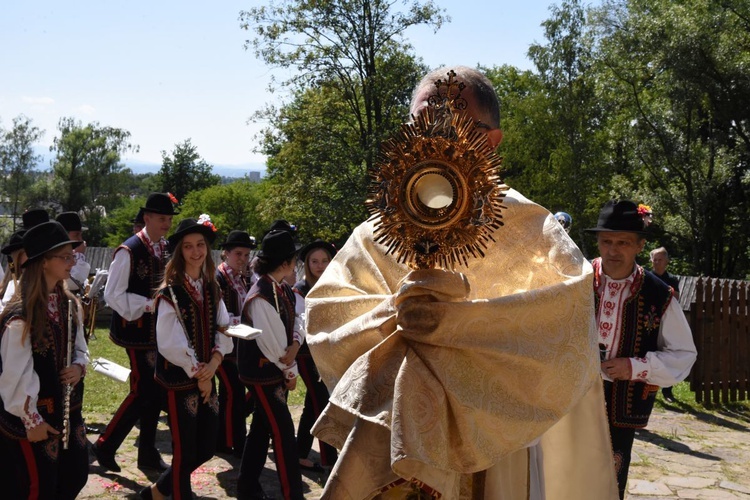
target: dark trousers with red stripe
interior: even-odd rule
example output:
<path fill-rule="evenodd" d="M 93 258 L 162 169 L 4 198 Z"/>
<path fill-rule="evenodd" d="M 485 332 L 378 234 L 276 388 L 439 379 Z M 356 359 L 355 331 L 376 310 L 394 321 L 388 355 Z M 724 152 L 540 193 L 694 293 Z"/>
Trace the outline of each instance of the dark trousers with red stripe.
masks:
<path fill-rule="evenodd" d="M 83 421 L 80 409 L 70 411 L 71 432 L 67 451 L 62 448 L 61 434 L 53 436 L 44 441 L 31 443 L 27 440 L 8 440 L 5 447 L 10 459 L 6 465 L 11 467 L 11 471 L 14 476 L 15 484 L 9 488 L 2 487 L 2 497 L 7 498 L 22 498 L 46 500 L 74 500 L 87 482 L 89 465 L 87 443 Z"/>
<path fill-rule="evenodd" d="M 311 432 L 312 427 L 328 403 L 329 399 L 329 393 L 327 388 L 320 378 L 312 356 L 299 356 L 297 359 L 298 369 L 307 389 L 303 411 L 301 415 L 297 432 L 297 445 L 298 457 L 302 459 L 307 458 L 312 447 L 313 439 Z M 337 450 L 332 446 L 319 440 L 321 461 L 321 465 L 333 466 L 337 458 Z"/>
<path fill-rule="evenodd" d="M 192 472 L 214 456 L 218 423 L 218 401 L 215 387 L 212 387 L 212 392 L 208 403 L 204 403 L 197 388 L 183 391 L 167 390 L 169 422 L 172 439 L 173 456 L 171 466 L 157 479 L 156 486 L 163 495 L 172 495 L 173 500 L 192 499 L 192 492 L 190 478 Z"/>
<path fill-rule="evenodd" d="M 301 474 L 297 454 L 293 420 L 287 404 L 287 391 L 283 382 L 281 384 L 265 385 L 255 384 L 248 386 L 255 403 L 251 425 L 245 444 L 238 480 L 238 499 L 254 498 L 262 491 L 259 479 L 265 465 L 270 439 L 273 438 L 273 443 L 277 472 L 285 500 L 299 500 L 303 498 Z"/>
<path fill-rule="evenodd" d="M 142 450 L 146 453 L 155 449 L 155 440 L 158 421 L 164 399 L 164 390 L 154 379 L 156 350 L 145 350 L 126 348 L 129 357 L 131 370 L 130 377 L 130 392 L 122 403 L 105 430 L 96 442 L 98 449 L 108 454 L 114 454 L 135 424 L 140 420 L 139 456 Z"/>
<path fill-rule="evenodd" d="M 218 390 L 219 406 L 219 423 L 218 444 L 220 448 L 233 448 L 236 453 L 242 453 L 246 436 L 246 409 L 245 386 L 239 379 L 237 366 L 235 361 L 225 359 L 216 372 L 219 382 Z"/>

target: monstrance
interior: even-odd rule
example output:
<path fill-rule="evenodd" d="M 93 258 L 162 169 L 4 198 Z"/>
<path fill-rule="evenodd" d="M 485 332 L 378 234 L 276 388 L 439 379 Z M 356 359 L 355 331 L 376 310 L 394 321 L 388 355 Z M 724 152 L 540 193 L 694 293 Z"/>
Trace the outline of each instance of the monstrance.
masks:
<path fill-rule="evenodd" d="M 375 224 L 374 240 L 387 246 L 387 252 L 395 255 L 398 261 L 414 269 L 440 268 L 452 270 L 461 265 L 467 266 L 470 257 L 483 257 L 488 244 L 495 241 L 493 234 L 502 224 L 502 203 L 507 187 L 500 179 L 501 159 L 492 148 L 477 122 L 464 111 L 467 105 L 461 93 L 466 84 L 455 80 L 455 72 L 449 71 L 447 80 L 437 80 L 437 93 L 429 97 L 427 106 L 411 123 L 403 124 L 399 132 L 383 144 L 375 165 L 370 172 L 371 182 L 366 205 Z"/>

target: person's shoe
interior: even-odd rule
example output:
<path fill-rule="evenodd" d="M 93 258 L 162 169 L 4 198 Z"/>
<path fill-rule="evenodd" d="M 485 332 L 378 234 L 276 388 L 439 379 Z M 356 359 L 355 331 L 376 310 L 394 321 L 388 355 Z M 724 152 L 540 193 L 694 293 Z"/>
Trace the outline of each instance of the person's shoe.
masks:
<path fill-rule="evenodd" d="M 150 469 L 159 472 L 163 472 L 168 469 L 169 466 L 163 460 L 160 454 L 156 449 L 145 451 L 139 451 L 137 463 L 138 469 Z"/>
<path fill-rule="evenodd" d="M 102 450 L 95 443 L 91 445 L 91 449 L 99 464 L 99 465 L 107 470 L 114 472 L 120 472 L 121 470 L 120 466 L 116 462 L 114 457 L 114 453 L 107 453 Z"/>
<path fill-rule="evenodd" d="M 140 498 L 146 500 L 152 500 L 153 498 L 152 492 L 151 490 L 151 486 L 149 485 L 140 490 L 139 493 Z"/>
<path fill-rule="evenodd" d="M 671 387 L 665 387 L 663 388 L 662 389 L 662 394 L 663 398 L 668 402 L 673 403 L 677 402 L 673 394 L 672 389 Z"/>
<path fill-rule="evenodd" d="M 299 466 L 301 470 L 309 471 L 319 473 L 324 473 L 325 471 L 323 467 L 319 463 L 311 461 L 312 460 L 307 460 L 308 463 L 299 462 Z"/>

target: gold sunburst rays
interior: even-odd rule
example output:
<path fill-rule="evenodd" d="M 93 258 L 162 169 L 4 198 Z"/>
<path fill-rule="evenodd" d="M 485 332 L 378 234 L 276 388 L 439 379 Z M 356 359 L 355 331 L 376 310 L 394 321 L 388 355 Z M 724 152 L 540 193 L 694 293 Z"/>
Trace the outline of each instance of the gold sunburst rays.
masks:
<path fill-rule="evenodd" d="M 488 143 L 486 135 L 477 130 L 474 120 L 455 106 L 445 105 L 441 107 L 430 106 L 421 113 L 414 123 L 403 125 L 398 133 L 383 144 L 376 165 L 370 172 L 371 182 L 366 205 L 375 223 L 375 241 L 387 246 L 387 252 L 395 255 L 398 261 L 414 269 L 436 268 L 454 269 L 459 265 L 467 266 L 470 257 L 483 257 L 489 243 L 495 241 L 493 234 L 502 224 L 502 201 L 507 187 L 500 180 L 500 168 L 502 160 Z"/>

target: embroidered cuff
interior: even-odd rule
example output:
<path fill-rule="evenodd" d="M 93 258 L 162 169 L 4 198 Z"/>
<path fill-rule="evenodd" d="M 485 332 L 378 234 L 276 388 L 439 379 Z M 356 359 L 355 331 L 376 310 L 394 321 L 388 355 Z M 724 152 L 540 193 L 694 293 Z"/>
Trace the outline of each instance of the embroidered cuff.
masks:
<path fill-rule="evenodd" d="M 144 307 L 144 312 L 147 313 L 153 313 L 154 311 L 154 301 L 153 299 L 149 299 L 146 303 Z"/>
<path fill-rule="evenodd" d="M 230 326 L 235 326 L 241 323 L 241 316 L 238 316 L 230 315 Z"/>
<path fill-rule="evenodd" d="M 220 363 L 223 361 L 224 355 L 221 351 L 218 345 L 213 347 L 211 355 L 212 357 L 214 353 L 218 353 L 220 356 Z"/>
<path fill-rule="evenodd" d="M 300 346 L 301 346 L 303 342 L 302 337 L 300 333 L 296 331 L 294 331 L 293 334 L 293 341 L 297 341 Z"/>
<path fill-rule="evenodd" d="M 296 378 L 298 375 L 298 368 L 296 362 L 288 368 L 282 371 L 286 380 L 290 380 Z"/>
<path fill-rule="evenodd" d="M 82 363 L 73 363 L 76 365 L 80 367 L 81 369 L 81 378 L 85 377 L 87 372 L 86 364 Z"/>
<path fill-rule="evenodd" d="M 650 366 L 646 358 L 628 358 L 631 366 L 631 380 L 635 380 L 643 382 L 647 382 L 650 376 Z"/>
<path fill-rule="evenodd" d="M 43 423 L 44 421 L 40 414 L 35 411 L 31 412 L 26 412 L 21 418 L 24 426 L 27 431 L 32 429 Z"/>

